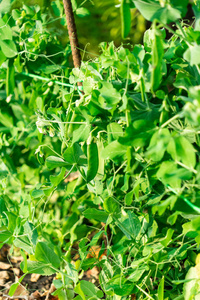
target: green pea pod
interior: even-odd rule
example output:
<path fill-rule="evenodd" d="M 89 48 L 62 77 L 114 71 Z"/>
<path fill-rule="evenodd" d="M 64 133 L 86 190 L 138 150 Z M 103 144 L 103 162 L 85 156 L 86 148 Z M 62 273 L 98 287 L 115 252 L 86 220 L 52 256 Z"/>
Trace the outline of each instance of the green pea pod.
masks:
<path fill-rule="evenodd" d="M 99 164 L 98 149 L 97 144 L 92 141 L 88 146 L 87 149 L 88 165 L 87 178 L 87 182 L 89 182 L 96 176 L 98 169 Z"/>
<path fill-rule="evenodd" d="M 130 31 L 131 27 L 131 17 L 130 6 L 128 2 L 127 4 L 127 0 L 122 0 L 121 3 L 121 22 L 122 38 L 125 39 L 127 37 Z"/>
<path fill-rule="evenodd" d="M 151 88 L 153 94 L 157 89 L 158 89 L 162 79 L 162 66 L 164 51 L 162 32 L 155 28 L 155 24 L 153 29 L 154 31 L 154 37 L 152 51 L 152 63 L 151 82 Z"/>
<path fill-rule="evenodd" d="M 13 94 L 15 86 L 15 72 L 13 62 L 13 60 L 10 60 L 8 65 L 6 79 L 6 91 L 7 97 L 12 94 Z"/>

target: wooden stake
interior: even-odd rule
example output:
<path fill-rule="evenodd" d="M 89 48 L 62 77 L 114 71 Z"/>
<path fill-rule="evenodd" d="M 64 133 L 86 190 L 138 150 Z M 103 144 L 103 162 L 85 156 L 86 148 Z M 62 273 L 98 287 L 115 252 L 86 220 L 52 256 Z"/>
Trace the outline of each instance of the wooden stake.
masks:
<path fill-rule="evenodd" d="M 71 0 L 63 0 L 64 8 L 66 16 L 68 32 L 69 34 L 70 43 L 72 51 L 72 55 L 74 66 L 75 68 L 79 68 L 81 65 L 81 57 L 79 48 L 78 39 L 77 35 L 76 28 L 73 11 L 72 7 Z"/>

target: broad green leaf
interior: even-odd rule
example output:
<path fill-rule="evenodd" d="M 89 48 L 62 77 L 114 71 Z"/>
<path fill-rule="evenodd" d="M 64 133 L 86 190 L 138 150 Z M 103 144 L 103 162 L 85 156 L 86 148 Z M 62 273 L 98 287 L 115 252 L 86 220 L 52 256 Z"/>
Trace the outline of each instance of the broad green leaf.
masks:
<path fill-rule="evenodd" d="M 129 275 L 127 279 L 132 282 L 138 282 L 140 278 L 141 278 L 145 271 L 146 271 L 150 268 L 146 265 L 144 265 L 142 266 L 137 268 L 137 270 L 135 267 L 135 271 L 133 268 L 133 272 Z"/>
<path fill-rule="evenodd" d="M 139 220 L 137 216 L 132 212 L 130 211 L 126 211 L 128 212 L 123 212 L 122 216 L 119 218 L 114 218 L 116 224 L 120 229 L 126 236 L 129 240 L 137 238 L 138 235 L 141 229 L 141 225 Z"/>
<path fill-rule="evenodd" d="M 16 45 L 15 44 L 12 40 L 6 39 L 4 40 L 0 40 L 0 46 L 3 53 L 7 58 L 11 58 L 16 56 L 18 52 L 17 51 Z"/>
<path fill-rule="evenodd" d="M 55 269 L 51 268 L 51 267 L 49 263 L 45 263 L 37 261 L 29 261 L 31 260 L 27 261 L 27 272 L 30 273 L 34 273 L 42 275 L 51 275 L 56 273 Z M 24 261 L 22 261 L 21 264 L 21 268 L 23 271 L 24 267 Z"/>
<path fill-rule="evenodd" d="M 183 292 L 184 298 L 184 300 L 189 300 L 193 299 L 196 300 L 200 300 L 200 293 L 199 295 L 200 289 L 199 279 L 200 277 L 199 267 L 197 264 L 195 267 L 191 267 L 187 273 L 185 279 L 188 280 L 190 280 L 185 283 L 184 284 Z"/>
<path fill-rule="evenodd" d="M 75 164 L 80 165 L 84 165 L 86 163 L 86 159 L 82 150 L 81 151 L 81 147 L 76 143 L 69 147 L 67 148 L 63 154 L 63 156 L 67 164 L 71 165 Z"/>
<path fill-rule="evenodd" d="M 24 235 L 24 236 L 16 238 L 13 242 L 14 245 L 19 248 L 24 250 L 25 251 L 29 254 L 33 254 L 33 244 L 27 235 Z"/>
<path fill-rule="evenodd" d="M 149 147 L 147 149 L 147 157 L 151 158 L 154 161 L 158 161 L 162 160 L 162 159 L 170 141 L 171 137 L 170 133 L 168 129 L 160 129 L 154 133 L 150 141 Z"/>
<path fill-rule="evenodd" d="M 104 208 L 106 212 L 111 213 L 109 214 L 113 214 L 119 212 L 120 208 L 119 203 L 114 198 L 110 197 L 109 197 L 105 199 L 103 205 Z"/>
<path fill-rule="evenodd" d="M 103 86 L 99 91 L 100 91 L 100 96 L 104 98 L 102 99 L 105 99 L 107 105 L 106 106 L 107 109 L 113 109 L 114 106 L 121 100 L 121 96 L 120 94 L 113 86 L 110 82 L 102 81 L 101 82 Z"/>
<path fill-rule="evenodd" d="M 10 11 L 11 7 L 11 2 L 13 1 L 9 0 L 2 0 L 0 4 L 0 14 L 4 14 Z"/>
<path fill-rule="evenodd" d="M 92 141 L 88 146 L 87 144 L 87 152 L 88 164 L 87 177 L 86 175 L 87 182 L 89 182 L 94 179 L 96 175 L 98 170 L 99 164 L 98 148 L 96 143 Z"/>
<path fill-rule="evenodd" d="M 153 123 L 149 121 L 144 119 L 142 121 L 141 119 L 134 122 L 128 127 L 127 128 L 124 136 L 123 137 L 119 137 L 118 141 L 122 144 L 120 147 L 125 147 L 124 145 L 139 147 L 142 147 L 147 144 L 149 140 L 153 133 L 153 131 L 155 127 Z"/>
<path fill-rule="evenodd" d="M 66 171 L 66 169 L 64 168 L 62 168 L 59 174 L 55 175 L 57 176 L 50 175 L 50 180 L 53 185 L 54 186 L 58 186 L 58 185 L 64 178 Z"/>
<path fill-rule="evenodd" d="M 63 7 L 60 2 L 59 0 L 56 0 L 51 2 L 51 6 L 56 17 L 57 15 L 57 17 L 60 16 L 58 17 L 62 16 L 63 12 Z"/>
<path fill-rule="evenodd" d="M 59 258 L 52 249 L 47 246 L 46 243 L 42 242 L 38 242 L 36 245 L 35 254 L 35 258 L 40 262 L 42 262 L 50 265 L 51 266 L 56 267 L 54 268 L 59 268 L 60 264 L 60 260 Z"/>
<path fill-rule="evenodd" d="M 43 196 L 44 196 L 44 191 L 42 190 L 36 190 L 36 189 L 32 191 L 31 196 L 34 198 L 39 198 Z"/>
<path fill-rule="evenodd" d="M 2 123 L 5 127 L 12 128 L 13 126 L 13 117 L 6 113 L 2 113 L 0 110 L 0 123 Z"/>
<path fill-rule="evenodd" d="M 128 205 L 128 206 L 132 204 L 133 200 L 134 190 L 133 190 L 129 192 L 125 195 L 125 204 Z"/>
<path fill-rule="evenodd" d="M 70 164 L 71 166 L 71 164 L 67 162 L 63 159 L 59 157 L 55 156 L 49 156 L 48 158 L 47 156 L 46 162 L 46 166 L 51 170 L 58 167 L 68 167 Z"/>
<path fill-rule="evenodd" d="M 4 61 L 5 62 L 7 58 L 0 49 L 0 67 Z"/>
<path fill-rule="evenodd" d="M 159 180 L 164 181 L 162 182 L 166 185 L 168 184 L 173 187 L 176 188 L 180 187 L 181 183 L 181 180 L 176 176 L 177 166 L 175 162 L 171 161 L 166 161 L 162 162 L 158 171 L 156 175 Z"/>
<path fill-rule="evenodd" d="M 194 231 L 198 233 L 200 233 L 200 217 L 198 217 L 189 222 L 185 223 L 182 225 L 183 229 L 183 234 L 186 234 L 190 232 L 190 231 Z"/>
<path fill-rule="evenodd" d="M 175 21 L 180 18 L 181 18 L 181 11 L 178 9 L 174 8 L 170 5 L 167 4 L 165 7 L 161 7 L 159 3 L 151 0 L 145 0 L 147 1 L 141 0 L 133 0 L 134 3 L 137 9 L 139 10 L 146 20 L 150 21 L 157 20 L 161 22 L 166 24 L 170 22 Z"/>
<path fill-rule="evenodd" d="M 123 145 L 116 141 L 114 141 L 112 142 L 102 150 L 101 155 L 102 158 L 107 159 L 114 159 L 123 156 L 125 153 L 126 155 L 127 147 Z"/>
<path fill-rule="evenodd" d="M 43 65 L 41 66 L 36 70 L 44 72 L 46 74 L 50 74 L 59 70 L 62 69 L 62 66 L 58 65 Z"/>
<path fill-rule="evenodd" d="M 121 126 L 119 125 L 121 124 L 115 123 L 111 123 L 107 126 L 108 136 L 108 142 L 109 144 L 112 140 L 116 140 L 119 138 L 117 137 L 123 136 L 123 130 Z"/>
<path fill-rule="evenodd" d="M 192 45 L 190 45 L 188 49 L 185 52 L 183 56 L 184 59 L 188 61 L 191 65 L 191 66 L 200 64 L 200 58 L 199 54 L 200 50 L 200 46 L 196 44 Z"/>
<path fill-rule="evenodd" d="M 102 222 L 106 223 L 107 222 L 108 214 L 108 213 L 102 210 L 98 210 L 94 208 L 89 208 L 83 212 L 83 215 L 90 220 L 91 219 L 92 219 Z"/>
<path fill-rule="evenodd" d="M 171 240 L 174 232 L 174 230 L 170 228 L 167 230 L 167 233 L 165 237 L 161 239 L 160 238 L 160 242 L 164 247 L 168 247 L 167 246 Z"/>
<path fill-rule="evenodd" d="M 82 142 L 87 140 L 89 136 L 90 132 L 90 125 L 86 124 L 82 125 L 80 125 L 79 128 L 74 131 L 73 134 L 72 144 L 76 143 L 77 142 Z"/>
<path fill-rule="evenodd" d="M 89 297 L 95 296 L 96 294 L 96 290 L 94 284 L 88 281 L 83 280 L 82 279 L 80 283 L 81 287 L 81 288 L 84 293 L 84 295 L 88 296 Z"/>
<path fill-rule="evenodd" d="M 117 274 L 105 284 L 105 289 L 108 290 L 114 291 L 115 294 L 119 296 L 126 296 L 131 295 L 132 291 L 133 291 L 134 287 L 133 283 L 128 281 L 123 277 L 121 275 Z"/>
<path fill-rule="evenodd" d="M 80 8 L 76 9 L 76 15 L 80 17 L 85 17 L 90 15 L 90 12 L 87 8 L 83 7 L 78 7 Z"/>
<path fill-rule="evenodd" d="M 9 239 L 12 237 L 12 233 L 10 231 L 6 230 L 0 230 L 0 242 L 3 243 L 8 243 Z"/>
<path fill-rule="evenodd" d="M 12 31 L 9 25 L 5 23 L 1 18 L 0 21 L 0 40 L 4 40 L 7 39 L 12 40 Z"/>
<path fill-rule="evenodd" d="M 130 31 L 131 27 L 131 18 L 130 5 L 126 0 L 122 0 L 121 3 L 121 10 L 120 8 L 121 16 L 121 26 L 122 38 L 125 39 L 128 35 Z"/>
<path fill-rule="evenodd" d="M 194 168 L 196 164 L 196 157 L 195 150 L 192 144 L 183 136 L 179 136 L 173 140 L 171 139 L 168 146 L 167 150 L 171 155 L 174 160 L 180 161 L 185 165 L 190 168 Z"/>
<path fill-rule="evenodd" d="M 3 217 L 3 213 L 6 212 L 7 212 L 7 208 L 5 202 L 5 200 L 4 199 L 0 197 L 0 213 L 1 217 Z"/>

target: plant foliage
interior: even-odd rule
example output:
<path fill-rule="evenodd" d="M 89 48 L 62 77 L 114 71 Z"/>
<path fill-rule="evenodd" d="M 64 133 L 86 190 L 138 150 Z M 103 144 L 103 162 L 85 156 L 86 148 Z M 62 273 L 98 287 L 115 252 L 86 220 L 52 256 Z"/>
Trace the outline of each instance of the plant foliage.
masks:
<path fill-rule="evenodd" d="M 20 266 L 24 273 L 36 273 L 44 275 L 57 274 L 54 283 L 59 299 L 160 299 L 199 299 L 199 270 L 200 216 L 199 178 L 200 87 L 199 53 L 200 45 L 200 7 L 198 2 L 193 2 L 193 10 L 196 17 L 194 24 L 188 25 L 181 19 L 187 12 L 188 1 L 121 1 L 122 31 L 125 37 L 130 29 L 129 10 L 136 7 L 146 19 L 152 21 L 152 26 L 144 34 L 143 45 L 135 45 L 131 51 L 123 47 L 116 48 L 113 43 L 100 43 L 100 55 L 91 61 L 82 62 L 81 69 L 71 69 L 68 62 L 70 47 L 63 48 L 57 38 L 53 36 L 46 25 L 47 15 L 41 13 L 39 6 L 29 7 L 24 5 L 22 9 L 13 9 L 10 14 L 5 0 L 1 2 L 0 45 L 0 61 L 1 65 L 0 98 L 1 103 L 0 120 L 0 144 L 1 150 L 0 169 L 0 241 L 20 248 L 24 260 Z M 84 272 L 95 267 L 99 270 L 99 285 L 83 280 Z M 76 83 L 83 82 L 83 95 Z M 16 284 L 10 291 L 10 296 L 14 295 Z M 166 39 L 166 31 L 171 32 L 171 38 Z M 175 27 L 167 25 L 173 20 Z"/>

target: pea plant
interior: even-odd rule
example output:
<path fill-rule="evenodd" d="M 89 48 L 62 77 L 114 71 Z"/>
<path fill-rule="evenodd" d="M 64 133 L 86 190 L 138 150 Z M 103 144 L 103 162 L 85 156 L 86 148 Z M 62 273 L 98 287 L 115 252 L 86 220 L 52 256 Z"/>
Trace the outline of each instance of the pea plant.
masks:
<path fill-rule="evenodd" d="M 200 123 L 200 6 L 198 1 L 190 3 L 195 16 L 191 23 L 184 19 L 188 6 L 188 1 L 121 0 L 122 37 L 128 36 L 131 24 L 130 9 L 137 9 L 152 25 L 144 34 L 143 45 L 135 45 L 128 49 L 123 45 L 116 49 L 114 42 L 99 44 L 100 54 L 95 58 L 82 62 L 80 68 L 72 68 L 69 62 L 70 46 L 63 47 L 58 38 L 52 35 L 50 25 L 54 18 L 51 11 L 43 12 L 38 5 L 11 10 L 1 4 L 0 39 L 0 99 L 1 103 L 0 118 L 0 144 L 1 150 L 0 169 L 0 247 L 5 243 L 11 244 L 11 254 L 18 246 L 24 259 L 20 266 L 24 274 L 11 288 L 8 295 L 13 296 L 16 289 L 26 274 L 56 275 L 53 282 L 56 288 L 55 294 L 61 299 L 106 299 L 110 300 L 127 299 L 171 299 L 182 300 L 199 299 L 200 291 L 200 247 L 200 201 L 199 192 L 200 184 L 199 141 Z M 64 23 L 62 2 L 52 1 L 52 9 L 60 12 L 60 21 Z M 89 269 L 97 273 L 95 283 L 84 278 Z"/>

